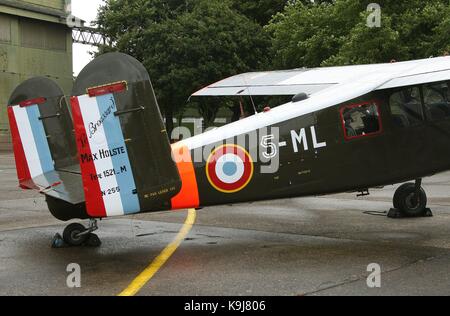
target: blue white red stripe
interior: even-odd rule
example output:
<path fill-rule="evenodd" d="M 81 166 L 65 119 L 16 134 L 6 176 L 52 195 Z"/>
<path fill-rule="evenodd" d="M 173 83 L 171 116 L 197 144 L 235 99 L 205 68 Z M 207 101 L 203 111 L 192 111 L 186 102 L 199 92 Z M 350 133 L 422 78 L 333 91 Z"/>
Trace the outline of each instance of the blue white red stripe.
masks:
<path fill-rule="evenodd" d="M 136 190 L 136 186 L 120 122 L 119 118 L 113 115 L 118 110 L 113 94 L 108 94 L 96 97 L 82 96 L 72 98 L 72 107 L 80 159 L 81 168 L 88 212 L 92 216 L 101 217 L 118 216 L 136 213 L 140 211 L 139 199 Z"/>
<path fill-rule="evenodd" d="M 13 141 L 22 147 L 19 154 L 24 156 L 31 179 L 54 170 L 54 165 L 43 123 L 40 119 L 39 121 L 40 113 L 38 105 L 34 105 L 23 107 L 17 105 L 10 108 L 10 125 L 16 125 L 12 129 L 13 134 L 18 134 L 13 136 Z M 16 145 L 15 148 L 16 160 L 19 153 Z"/>

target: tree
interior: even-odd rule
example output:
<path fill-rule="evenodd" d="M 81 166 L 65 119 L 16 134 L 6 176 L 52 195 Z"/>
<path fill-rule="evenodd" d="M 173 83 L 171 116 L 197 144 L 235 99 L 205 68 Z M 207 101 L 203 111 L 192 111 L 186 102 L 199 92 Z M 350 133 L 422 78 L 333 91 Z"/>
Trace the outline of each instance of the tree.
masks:
<path fill-rule="evenodd" d="M 338 0 L 335 2 L 323 1 L 309 2 L 299 1 L 293 2 L 286 6 L 284 11 L 276 15 L 266 29 L 272 37 L 272 47 L 274 58 L 274 68 L 296 68 L 304 66 L 311 67 L 318 67 L 326 60 L 338 52 L 339 48 L 343 45 L 349 32 L 358 20 L 361 9 L 360 1 L 356 0 Z"/>
<path fill-rule="evenodd" d="M 290 3 L 282 13 L 277 14 L 266 28 L 272 38 L 272 45 L 275 67 L 281 68 L 310 67 L 367 63 L 388 62 L 393 59 L 398 60 L 407 60 L 440 55 L 450 48 L 450 34 L 449 30 L 450 18 L 450 6 L 448 0 L 435 0 L 423 1 L 419 0 L 403 1 L 385 0 L 376 1 L 380 4 L 382 11 L 382 23 L 380 28 L 371 28 L 366 25 L 368 15 L 367 6 L 374 1 L 346 0 L 337 0 L 332 2 L 324 1 L 307 4 L 300 2 Z"/>
<path fill-rule="evenodd" d="M 145 43 L 143 41 L 143 35 L 145 30 L 151 27 L 155 24 L 160 23 L 168 19 L 176 16 L 185 1 L 182 0 L 107 0 L 105 5 L 101 6 L 98 13 L 97 20 L 98 28 L 101 34 L 110 39 L 114 43 L 114 47 L 105 46 L 100 49 L 100 53 L 104 53 L 108 51 L 120 51 L 131 55 L 139 60 L 143 60 L 144 56 Z"/>
<path fill-rule="evenodd" d="M 394 60 L 402 60 L 407 59 L 407 51 L 400 39 L 400 35 L 392 27 L 392 22 L 390 17 L 384 17 L 382 27 L 378 28 L 368 28 L 365 21 L 367 14 L 361 14 L 364 21 L 355 25 L 340 48 L 337 54 L 330 57 L 322 62 L 322 66 L 346 65 L 351 64 L 367 64 L 381 62 L 388 62 Z"/>
<path fill-rule="evenodd" d="M 173 117 L 183 109 L 190 94 L 210 83 L 241 72 L 258 70 L 266 68 L 270 41 L 261 26 L 231 8 L 229 3 L 218 0 L 205 0 L 173 1 L 169 7 L 165 0 L 110 0 L 100 11 L 98 21 L 100 28 L 105 35 L 111 37 L 115 43 L 114 49 L 127 53 L 142 61 L 151 76 L 159 102 L 166 119 L 167 129 L 170 133 L 173 127 Z M 210 121 L 217 111 L 203 111 Z"/>
<path fill-rule="evenodd" d="M 441 55 L 450 48 L 450 30 L 449 26 L 450 18 L 450 2 L 447 0 L 439 0 L 417 1 L 413 1 L 414 5 L 404 9 L 403 14 L 392 14 L 395 22 L 395 29 L 399 32 L 402 44 L 407 48 L 407 58 L 411 59 L 422 58 Z"/>
<path fill-rule="evenodd" d="M 263 26 L 267 25 L 274 15 L 283 10 L 285 6 L 289 3 L 289 0 L 262 0 L 258 1 L 252 0 L 231 0 L 232 8 L 244 15 Z"/>

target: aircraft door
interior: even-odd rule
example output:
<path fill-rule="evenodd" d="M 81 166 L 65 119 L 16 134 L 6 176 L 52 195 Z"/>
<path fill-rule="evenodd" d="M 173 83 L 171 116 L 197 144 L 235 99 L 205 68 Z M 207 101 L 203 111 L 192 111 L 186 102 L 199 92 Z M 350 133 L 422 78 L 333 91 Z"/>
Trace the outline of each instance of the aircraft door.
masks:
<path fill-rule="evenodd" d="M 427 127 L 430 146 L 432 147 L 431 156 L 430 158 L 434 168 L 445 169 L 450 165 L 450 81 L 442 82 L 427 84 L 422 87 L 425 110 L 427 121 Z"/>
<path fill-rule="evenodd" d="M 378 101 L 374 99 L 369 99 L 368 96 L 365 101 L 357 101 L 343 106 L 339 109 L 344 139 L 344 143 L 339 155 L 342 159 L 339 164 L 340 184 L 342 187 L 343 178 L 351 189 L 358 185 L 363 189 L 380 182 L 386 171 L 386 153 L 384 141 L 384 130 L 382 118 L 382 104 Z"/>
<path fill-rule="evenodd" d="M 387 95 L 387 101 L 391 116 L 390 122 L 391 130 L 389 134 L 389 165 L 394 177 L 401 181 L 415 175 L 419 171 L 423 169 L 428 163 L 428 159 L 427 155 L 428 149 L 426 128 L 422 103 L 420 86 L 413 86 L 389 91 Z"/>

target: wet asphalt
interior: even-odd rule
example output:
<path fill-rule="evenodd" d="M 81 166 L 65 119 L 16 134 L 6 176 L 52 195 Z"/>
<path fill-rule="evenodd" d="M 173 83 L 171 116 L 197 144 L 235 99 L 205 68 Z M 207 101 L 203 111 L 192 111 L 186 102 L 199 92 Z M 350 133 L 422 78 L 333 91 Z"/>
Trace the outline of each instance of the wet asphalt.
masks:
<path fill-rule="evenodd" d="M 424 180 L 424 185 L 434 217 L 411 219 L 389 219 L 383 213 L 391 208 L 395 185 L 372 191 L 370 197 L 358 198 L 353 194 L 348 194 L 207 208 L 198 211 L 195 226 L 176 252 L 141 291 L 137 295 L 178 295 L 187 296 L 210 295 L 280 295 L 287 296 L 310 295 L 450 295 L 450 172 Z M 35 192 L 18 190 L 14 162 L 12 153 L 0 153 L 0 295 L 118 295 L 174 239 L 187 216 L 187 212 L 147 214 L 101 221 L 98 234 L 104 244 L 98 248 L 75 248 L 51 249 L 51 240 L 55 233 L 61 233 L 67 223 L 62 223 L 54 219 L 47 210 L 44 198 Z M 81 269 L 81 288 L 67 287 L 67 265 L 77 263 Z M 367 266 L 374 263 L 381 267 L 381 288 L 370 288 L 367 284 Z"/>

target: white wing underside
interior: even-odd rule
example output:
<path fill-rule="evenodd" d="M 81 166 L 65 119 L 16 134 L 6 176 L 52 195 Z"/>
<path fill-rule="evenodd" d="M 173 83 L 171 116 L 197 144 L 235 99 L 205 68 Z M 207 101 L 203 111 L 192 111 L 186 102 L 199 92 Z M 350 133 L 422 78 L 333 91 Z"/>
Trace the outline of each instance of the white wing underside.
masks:
<path fill-rule="evenodd" d="M 308 69 L 300 69 L 281 71 L 246 73 L 228 78 L 206 87 L 193 94 L 193 96 L 242 96 L 251 95 L 256 96 L 295 95 L 301 92 L 312 95 L 337 85 L 360 81 L 367 82 L 375 82 L 381 77 L 385 78 L 385 82 L 373 90 L 377 90 L 446 80 L 450 80 L 450 56 L 420 60 L 387 64 L 362 65 Z"/>

